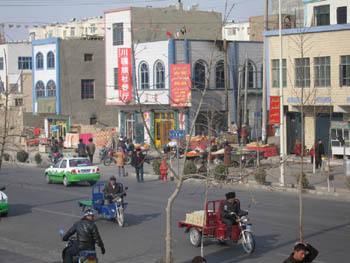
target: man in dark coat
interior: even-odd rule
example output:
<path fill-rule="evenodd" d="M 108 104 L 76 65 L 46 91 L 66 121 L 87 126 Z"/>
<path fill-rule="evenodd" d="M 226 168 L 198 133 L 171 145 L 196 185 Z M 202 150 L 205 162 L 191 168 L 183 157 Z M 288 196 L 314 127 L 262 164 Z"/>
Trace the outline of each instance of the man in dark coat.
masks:
<path fill-rule="evenodd" d="M 93 158 L 96 148 L 95 144 L 93 143 L 93 139 L 91 138 L 89 138 L 89 142 L 87 146 L 86 147 L 89 159 L 90 159 L 91 163 L 93 163 Z"/>
<path fill-rule="evenodd" d="M 289 258 L 284 261 L 284 263 L 310 263 L 317 257 L 318 253 L 318 251 L 313 247 L 309 244 L 300 242 L 298 242 L 295 244 L 294 251 L 290 256 Z"/>
<path fill-rule="evenodd" d="M 109 203 L 111 203 L 113 198 L 113 195 L 120 194 L 124 192 L 122 185 L 118 183 L 116 183 L 116 178 L 115 176 L 111 176 L 110 178 L 110 182 L 107 184 L 103 190 L 104 196 L 105 199 L 108 200 Z"/>
<path fill-rule="evenodd" d="M 315 148 L 315 158 L 316 164 L 315 162 L 316 168 L 317 170 L 319 166 L 321 169 L 322 162 L 322 155 L 324 155 L 324 147 L 323 143 L 321 139 L 319 139 L 317 144 Z"/>
<path fill-rule="evenodd" d="M 78 152 L 78 156 L 81 157 L 86 157 L 86 145 L 81 138 L 79 141 L 77 152 Z"/>
<path fill-rule="evenodd" d="M 136 152 L 134 152 L 132 156 L 132 160 L 131 165 L 135 167 L 136 176 L 137 180 L 137 182 L 141 182 L 142 184 L 144 182 L 143 173 L 143 164 L 145 160 L 145 155 L 141 153 L 141 148 L 138 147 L 136 150 Z"/>
<path fill-rule="evenodd" d="M 65 249 L 64 254 L 63 263 L 73 263 L 73 257 L 78 255 L 79 251 L 88 250 L 95 250 L 95 246 L 96 242 L 101 249 L 102 254 L 105 254 L 105 250 L 103 242 L 98 231 L 97 227 L 93 221 L 94 219 L 94 215 L 92 210 L 88 209 L 85 213 L 83 218 L 72 226 L 63 237 L 63 241 L 68 241 L 72 235 L 76 234 L 77 240 L 77 246 L 69 247 Z"/>
<path fill-rule="evenodd" d="M 225 225 L 226 223 L 226 238 L 230 240 L 231 238 L 231 232 L 233 223 L 236 218 L 235 214 L 239 214 L 238 213 L 240 209 L 239 204 L 239 202 L 235 201 L 235 196 L 236 198 L 235 192 L 230 192 L 226 194 L 226 199 L 225 201 L 221 203 L 220 212 L 221 216 L 221 220 Z"/>

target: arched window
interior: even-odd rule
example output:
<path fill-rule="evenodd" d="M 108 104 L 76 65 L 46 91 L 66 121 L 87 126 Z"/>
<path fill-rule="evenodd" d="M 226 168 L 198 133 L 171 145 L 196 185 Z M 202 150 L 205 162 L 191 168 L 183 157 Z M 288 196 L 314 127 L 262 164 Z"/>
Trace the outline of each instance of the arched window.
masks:
<path fill-rule="evenodd" d="M 248 88 L 250 89 L 255 88 L 254 82 L 255 70 L 255 66 L 252 61 L 249 61 L 248 64 Z M 245 74 L 246 70 L 244 69 L 246 68 L 244 65 L 243 71 L 243 75 L 242 73 L 243 78 L 242 85 L 243 83 L 242 88 L 245 88 Z"/>
<path fill-rule="evenodd" d="M 140 88 L 143 89 L 149 89 L 150 85 L 149 84 L 149 70 L 148 66 L 144 61 L 140 66 Z"/>
<path fill-rule="evenodd" d="M 42 97 L 46 96 L 45 95 L 45 87 L 43 82 L 42 81 L 38 81 L 36 85 L 36 96 L 37 98 Z"/>
<path fill-rule="evenodd" d="M 161 61 L 157 61 L 155 64 L 155 85 L 157 89 L 164 89 L 165 87 L 165 72 L 163 63 Z"/>
<path fill-rule="evenodd" d="M 43 56 L 41 52 L 39 52 L 38 54 L 37 52 L 36 59 L 36 69 L 43 69 Z"/>
<path fill-rule="evenodd" d="M 224 73 L 224 62 L 221 60 L 217 62 L 216 67 L 216 88 L 222 88 L 226 87 L 224 85 L 225 78 Z"/>
<path fill-rule="evenodd" d="M 205 87 L 206 69 L 205 62 L 200 60 L 201 61 L 197 61 L 194 66 L 194 83 L 193 83 L 195 88 L 200 89 L 204 89 Z"/>
<path fill-rule="evenodd" d="M 55 58 L 54 53 L 50 51 L 47 55 L 47 68 L 55 68 Z"/>
<path fill-rule="evenodd" d="M 50 80 L 47 84 L 46 89 L 47 87 L 47 95 L 48 97 L 52 97 L 56 96 L 56 85 L 54 81 L 52 80 Z"/>

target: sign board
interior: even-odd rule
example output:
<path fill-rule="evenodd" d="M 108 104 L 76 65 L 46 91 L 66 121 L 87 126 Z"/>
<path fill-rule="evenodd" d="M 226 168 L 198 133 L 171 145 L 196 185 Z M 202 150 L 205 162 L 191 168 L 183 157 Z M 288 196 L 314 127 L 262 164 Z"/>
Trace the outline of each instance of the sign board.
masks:
<path fill-rule="evenodd" d="M 269 119 L 268 123 L 271 124 L 280 124 L 280 97 L 278 96 L 270 96 L 270 104 Z"/>
<path fill-rule="evenodd" d="M 119 100 L 124 103 L 130 103 L 132 99 L 132 73 L 131 52 L 131 48 L 119 48 L 118 51 L 118 90 Z"/>
<path fill-rule="evenodd" d="M 59 131 L 59 126 L 52 126 L 51 129 L 53 132 L 58 131 Z"/>
<path fill-rule="evenodd" d="M 170 66 L 171 98 L 171 107 L 191 107 L 191 71 L 190 64 L 173 64 Z"/>
<path fill-rule="evenodd" d="M 185 136 L 184 130 L 171 130 L 169 131 L 170 135 L 170 139 L 183 139 Z"/>

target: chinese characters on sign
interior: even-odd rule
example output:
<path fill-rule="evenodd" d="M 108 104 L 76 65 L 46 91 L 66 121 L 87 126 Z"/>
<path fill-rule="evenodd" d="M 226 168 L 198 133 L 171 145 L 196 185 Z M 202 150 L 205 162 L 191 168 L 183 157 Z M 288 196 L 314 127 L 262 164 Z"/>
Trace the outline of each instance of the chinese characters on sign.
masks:
<path fill-rule="evenodd" d="M 171 107 L 191 107 L 191 70 L 189 64 L 172 64 L 170 69 L 171 87 Z"/>
<path fill-rule="evenodd" d="M 280 97 L 278 96 L 270 96 L 270 104 L 269 119 L 268 123 L 271 124 L 280 124 Z"/>
<path fill-rule="evenodd" d="M 132 74 L 131 65 L 131 48 L 119 48 L 118 51 L 118 81 L 119 85 L 118 90 L 119 96 L 119 100 L 124 103 L 130 103 L 132 99 Z"/>

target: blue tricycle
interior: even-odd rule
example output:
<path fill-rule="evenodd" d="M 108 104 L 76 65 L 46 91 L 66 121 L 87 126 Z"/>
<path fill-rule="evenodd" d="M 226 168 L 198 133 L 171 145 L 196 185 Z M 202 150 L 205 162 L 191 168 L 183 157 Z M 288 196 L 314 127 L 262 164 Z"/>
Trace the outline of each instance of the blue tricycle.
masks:
<path fill-rule="evenodd" d="M 100 215 L 104 215 L 104 217 L 113 219 L 117 222 L 120 227 L 124 227 L 124 211 L 127 207 L 127 203 L 125 202 L 125 198 L 126 194 L 125 191 L 128 187 L 123 188 L 123 184 L 119 183 L 124 191 L 123 193 L 117 194 L 112 196 L 112 203 L 108 204 L 109 203 L 105 200 L 103 190 L 106 184 L 101 183 L 92 185 L 92 201 L 79 201 L 78 204 L 80 208 L 81 206 L 84 212 L 88 207 L 94 210 Z"/>

